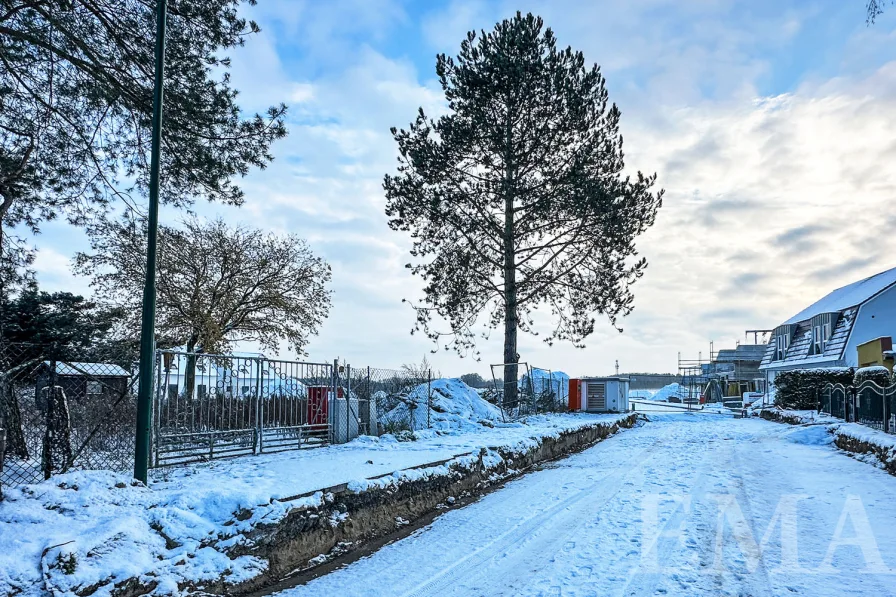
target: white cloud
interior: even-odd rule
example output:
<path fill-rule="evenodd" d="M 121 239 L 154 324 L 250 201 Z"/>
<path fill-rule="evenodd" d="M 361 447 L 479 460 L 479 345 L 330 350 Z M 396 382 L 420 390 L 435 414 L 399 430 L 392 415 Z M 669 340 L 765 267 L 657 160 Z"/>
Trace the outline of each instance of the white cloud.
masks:
<path fill-rule="evenodd" d="M 621 336 L 608 325 L 599 326 L 583 352 L 561 344 L 548 348 L 538 338 L 522 337 L 520 353 L 532 364 L 579 373 L 609 373 L 618 357 L 622 369 L 674 370 L 677 351 L 690 358 L 708 350 L 709 340 L 732 346 L 746 328 L 773 326 L 832 288 L 894 265 L 888 256 L 893 252 L 891 206 L 896 194 L 896 174 L 888 167 L 896 148 L 896 62 L 871 73 L 856 67 L 837 79 L 814 79 L 781 96 L 759 97 L 756 88 L 775 66 L 756 49 L 778 51 L 799 34 L 809 13 L 783 9 L 767 17 L 730 18 L 740 4 L 722 0 L 683 4 L 669 0 L 642 0 L 625 4 L 526 0 L 520 9 L 540 12 L 557 33 L 560 44 L 584 50 L 587 60 L 604 65 L 612 100 L 620 103 L 628 167 L 657 173 L 668 195 L 655 225 L 638 245 L 650 263 L 646 276 L 635 285 L 635 313 L 624 322 Z M 335 296 L 331 316 L 309 350 L 317 358 L 345 357 L 356 365 L 396 366 L 419 358 L 433 346 L 424 338 L 408 335 L 414 315 L 400 299 L 417 297 L 421 284 L 406 271 L 408 238 L 387 228 L 381 177 L 394 169 L 396 149 L 388 127 L 408 125 L 420 105 L 433 116 L 445 108 L 433 71 L 419 69 L 406 56 L 389 54 L 373 42 L 385 39 L 408 18 L 397 3 L 355 1 L 351 19 L 344 18 L 346 6 L 312 2 L 264 2 L 255 9 L 264 32 L 234 55 L 234 81 L 252 110 L 290 100 L 290 137 L 273 147 L 277 160 L 265 171 L 252 173 L 244 182 L 248 203 L 241 209 L 199 205 L 201 213 L 222 213 L 231 221 L 302 235 L 333 264 Z M 428 15 L 419 27 L 429 48 L 453 53 L 468 29 L 488 28 L 518 8 L 508 2 L 455 1 Z M 844 66 L 870 50 L 893 46 L 890 32 L 863 30 Z M 486 375 L 489 368 L 442 353 L 433 360 L 443 372 L 457 374 L 473 368 Z M 59 258 L 51 255 L 38 260 L 42 276 L 61 275 Z M 500 333 L 482 346 L 485 362 L 500 360 Z"/>

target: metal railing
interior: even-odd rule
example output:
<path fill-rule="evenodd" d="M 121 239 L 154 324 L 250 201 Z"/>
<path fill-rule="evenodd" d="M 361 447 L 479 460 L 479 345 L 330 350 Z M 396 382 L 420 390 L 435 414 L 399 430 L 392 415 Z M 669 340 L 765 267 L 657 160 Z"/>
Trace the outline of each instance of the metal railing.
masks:
<path fill-rule="evenodd" d="M 867 380 L 856 386 L 845 386 L 841 384 L 827 384 L 821 392 L 819 403 L 820 411 L 849 422 L 857 422 L 888 433 L 896 434 L 896 385 L 883 387 L 871 380 Z"/>
<path fill-rule="evenodd" d="M 189 353 L 178 351 L 157 351 L 153 425 L 152 467 L 221 457 L 317 447 L 342 438 L 333 438 L 330 411 L 344 409 L 346 389 L 340 384 L 335 364 L 277 360 L 258 355 L 216 355 Z"/>

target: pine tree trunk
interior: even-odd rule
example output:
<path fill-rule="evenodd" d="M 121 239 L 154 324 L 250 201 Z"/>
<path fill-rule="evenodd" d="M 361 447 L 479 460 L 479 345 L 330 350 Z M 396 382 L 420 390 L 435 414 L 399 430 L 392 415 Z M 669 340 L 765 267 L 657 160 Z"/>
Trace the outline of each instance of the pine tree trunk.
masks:
<path fill-rule="evenodd" d="M 504 394 L 503 403 L 506 408 L 518 407 L 518 368 L 517 331 L 518 327 L 517 314 L 517 294 L 514 237 L 513 164 L 512 129 L 510 123 L 510 111 L 508 107 L 508 120 L 506 133 L 505 174 L 504 188 L 505 212 L 503 247 L 504 251 L 504 290 L 505 312 L 504 347 Z"/>

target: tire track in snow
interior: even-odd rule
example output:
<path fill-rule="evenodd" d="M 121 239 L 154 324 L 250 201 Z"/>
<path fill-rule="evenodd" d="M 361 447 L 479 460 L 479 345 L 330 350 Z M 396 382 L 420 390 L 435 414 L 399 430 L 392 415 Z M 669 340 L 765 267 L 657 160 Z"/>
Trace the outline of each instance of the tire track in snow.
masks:
<path fill-rule="evenodd" d="M 616 486 L 617 490 L 596 504 L 588 500 L 585 505 L 598 510 L 622 490 L 624 480 L 638 471 L 655 453 L 665 446 L 666 437 L 671 431 L 664 429 L 665 433 L 627 460 L 617 463 L 614 470 L 582 488 L 577 488 L 572 496 L 517 523 L 499 536 L 478 548 L 463 558 L 442 569 L 407 592 L 402 593 L 400 597 L 426 597 L 432 595 L 443 595 L 461 578 L 476 578 L 491 570 L 486 564 L 498 558 L 499 554 L 524 549 L 530 543 L 524 540 L 541 528 L 546 526 L 562 528 L 561 524 L 568 523 L 568 519 L 583 519 L 581 511 L 575 508 L 593 496 L 592 490 L 602 485 Z"/>
<path fill-rule="evenodd" d="M 717 594 L 716 587 L 711 590 L 705 587 L 704 572 L 700 568 L 702 561 L 695 567 L 688 562 L 695 557 L 699 558 L 699 546 L 709 544 L 707 534 L 713 527 L 704 520 L 706 512 L 699 498 L 705 495 L 708 485 L 719 477 L 714 473 L 718 466 L 712 457 L 717 453 L 712 447 L 717 435 L 706 438 L 704 422 L 700 421 L 693 426 L 700 429 L 699 442 L 694 441 L 699 459 L 691 462 L 693 470 L 670 469 L 665 466 L 660 472 L 663 486 L 668 487 L 674 478 L 679 478 L 678 486 L 683 490 L 677 494 L 687 496 L 690 501 L 687 507 L 678 506 L 664 522 L 660 532 L 681 527 L 686 538 L 684 544 L 658 539 L 655 546 L 657 564 L 663 568 L 660 572 L 646 572 L 639 566 L 628 571 L 626 581 L 617 594 L 623 596 L 666 594 Z M 673 592 L 664 587 L 670 580 L 678 585 Z M 667 570 L 669 564 L 679 564 L 679 571 Z M 692 426 L 688 431 L 692 441 L 696 435 Z M 681 483 L 682 478 L 688 480 L 686 484 Z M 694 531 L 697 531 L 697 538 L 693 537 Z"/>

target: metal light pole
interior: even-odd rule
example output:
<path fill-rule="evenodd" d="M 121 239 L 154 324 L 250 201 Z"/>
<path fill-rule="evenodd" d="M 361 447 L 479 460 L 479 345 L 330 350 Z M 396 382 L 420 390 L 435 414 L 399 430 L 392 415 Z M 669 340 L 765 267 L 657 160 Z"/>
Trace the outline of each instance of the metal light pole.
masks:
<path fill-rule="evenodd" d="M 150 442 L 151 408 L 154 359 L 154 338 L 156 295 L 155 281 L 156 269 L 159 191 L 162 114 L 164 70 L 165 36 L 167 0 L 157 0 L 157 24 L 155 54 L 155 66 L 149 190 L 147 256 L 142 315 L 139 374 L 139 385 L 137 403 L 137 421 L 134 472 L 135 478 L 146 484 Z"/>

